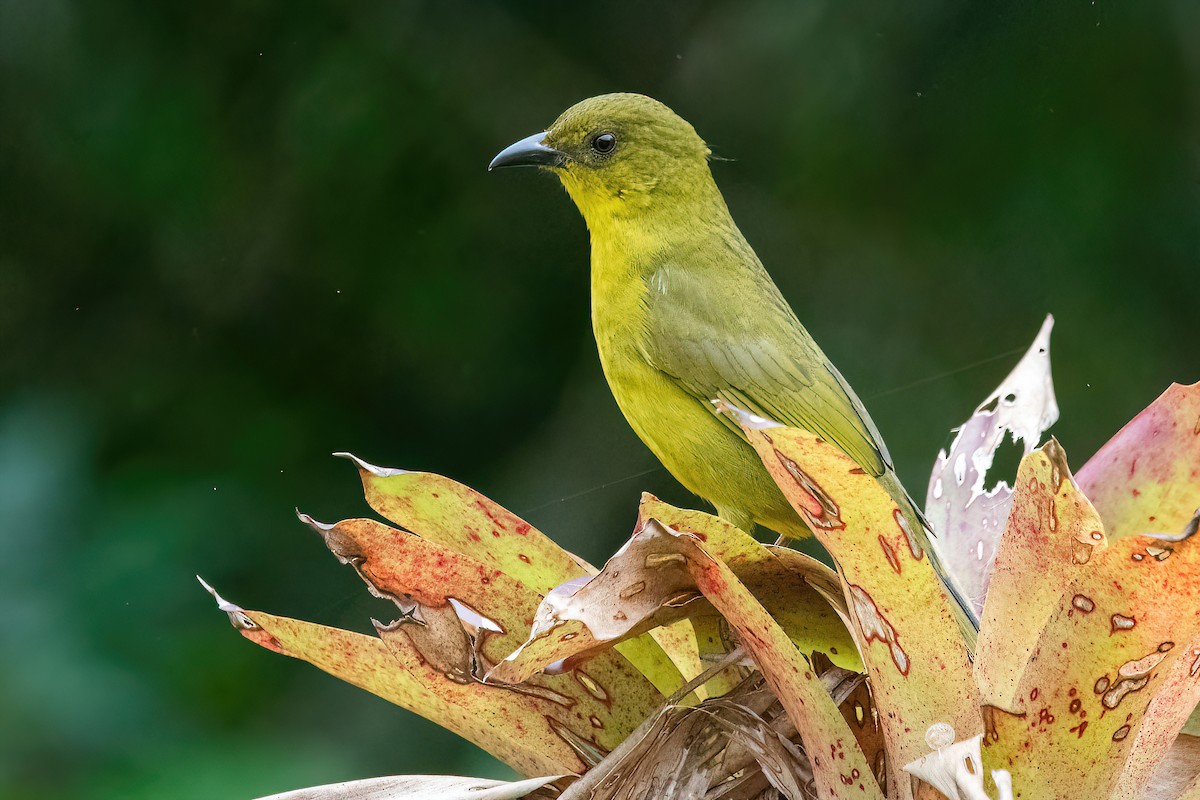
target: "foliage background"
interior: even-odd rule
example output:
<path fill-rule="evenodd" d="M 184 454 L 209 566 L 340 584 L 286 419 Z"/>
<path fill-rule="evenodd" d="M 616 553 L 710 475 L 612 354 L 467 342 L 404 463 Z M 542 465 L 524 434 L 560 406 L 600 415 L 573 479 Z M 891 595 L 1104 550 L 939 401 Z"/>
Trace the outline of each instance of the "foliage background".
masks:
<path fill-rule="evenodd" d="M 685 114 L 728 162 L 713 165 L 736 217 L 802 318 L 869 404 L 907 480 L 920 493 L 936 448 L 1010 367 L 1048 310 L 1056 314 L 1055 375 L 1064 418 L 1056 430 L 1076 466 L 1170 382 L 1200 379 L 1195 305 L 1200 287 L 1200 14 L 1190 1 L 965 4 L 940 0 L 907 2 L 492 4 L 464 2 L 166 3 L 0 0 L 0 795 L 6 798 L 246 798 L 291 787 L 399 771 L 504 775 L 503 768 L 425 721 L 238 639 L 191 578 L 199 571 L 237 602 L 363 630 L 387 611 L 290 516 L 295 505 L 325 520 L 364 513 L 354 469 L 326 454 L 346 448 L 378 463 L 448 473 L 510 506 L 595 562 L 628 533 L 640 489 L 691 503 L 626 428 L 605 388 L 589 334 L 586 230 L 554 180 L 529 170 L 488 175 L 483 167 L 500 147 L 547 124 L 569 103 L 606 90 L 641 90 Z"/>

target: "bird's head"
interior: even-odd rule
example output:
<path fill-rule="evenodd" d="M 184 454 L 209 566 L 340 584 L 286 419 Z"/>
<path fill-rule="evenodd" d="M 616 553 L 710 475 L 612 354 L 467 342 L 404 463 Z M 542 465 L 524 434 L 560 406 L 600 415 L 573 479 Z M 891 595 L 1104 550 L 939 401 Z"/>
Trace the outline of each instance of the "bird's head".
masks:
<path fill-rule="evenodd" d="M 510 166 L 540 166 L 556 173 L 589 224 L 602 218 L 643 211 L 650 202 L 662 204 L 682 200 L 704 191 L 712 184 L 707 162 L 710 151 L 691 125 L 660 102 L 640 94 L 622 93 L 597 96 L 580 102 L 563 112 L 548 129 L 521 140 L 498 153 L 488 169 Z"/>

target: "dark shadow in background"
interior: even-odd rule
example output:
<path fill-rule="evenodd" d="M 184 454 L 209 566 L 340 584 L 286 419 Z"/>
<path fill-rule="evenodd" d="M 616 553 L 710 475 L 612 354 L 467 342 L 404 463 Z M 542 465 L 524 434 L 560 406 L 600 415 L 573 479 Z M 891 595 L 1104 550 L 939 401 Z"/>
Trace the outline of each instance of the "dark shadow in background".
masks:
<path fill-rule="evenodd" d="M 937 0 L 897 3 L 492 5 L 464 3 L 161 3 L 0 0 L 0 786 L 9 798 L 240 798 L 311 784 L 400 771 L 504 775 L 497 763 L 415 716 L 240 640 L 191 579 L 199 571 L 239 603 L 365 630 L 370 615 L 388 615 L 291 515 L 295 505 L 325 520 L 364 513 L 354 470 L 326 454 L 346 448 L 379 463 L 448 473 L 512 507 L 591 560 L 600 562 L 629 531 L 640 489 L 694 503 L 660 471 L 653 460 L 626 428 L 604 386 L 590 338 L 586 230 L 553 179 L 531 172 L 487 175 L 485 164 L 500 147 L 548 123 L 569 103 L 604 90 L 643 90 L 691 119 L 724 161 L 713 166 L 736 217 L 802 318 L 868 403 L 917 494 L 939 445 L 1006 372 L 1047 311 L 1056 313 L 1055 372 L 1064 418 L 1056 429 L 1075 466 L 1170 382 L 1200 379 L 1196 324 L 1200 245 L 1197 10 L 1192 2 L 1007 4 L 985 10 Z"/>

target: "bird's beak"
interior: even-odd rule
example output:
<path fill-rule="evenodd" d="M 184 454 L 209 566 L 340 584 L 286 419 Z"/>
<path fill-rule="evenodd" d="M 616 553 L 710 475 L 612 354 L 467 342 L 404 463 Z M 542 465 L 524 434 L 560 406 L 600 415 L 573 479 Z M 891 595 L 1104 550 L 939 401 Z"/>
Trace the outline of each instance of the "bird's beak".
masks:
<path fill-rule="evenodd" d="M 488 171 L 501 167 L 524 166 L 535 166 L 558 167 L 563 165 L 568 158 L 565 154 L 545 144 L 546 132 L 541 132 L 525 138 L 503 149 L 488 165 Z"/>

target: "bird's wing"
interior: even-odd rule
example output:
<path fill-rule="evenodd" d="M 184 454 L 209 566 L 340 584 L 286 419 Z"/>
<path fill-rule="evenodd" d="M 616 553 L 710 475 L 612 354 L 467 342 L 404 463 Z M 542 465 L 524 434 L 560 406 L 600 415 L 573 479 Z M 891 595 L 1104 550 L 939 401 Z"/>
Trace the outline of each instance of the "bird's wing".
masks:
<path fill-rule="evenodd" d="M 893 469 L 891 459 L 878 431 L 859 399 L 802 326 L 761 267 L 746 282 L 731 284 L 670 264 L 658 268 L 646 286 L 647 326 L 643 349 L 646 360 L 705 405 L 718 398 L 752 413 L 792 427 L 806 429 L 839 446 L 865 470 L 877 476 Z M 742 319 L 730 317 L 740 309 L 752 309 Z M 735 424 L 723 417 L 728 424 L 740 433 Z"/>

